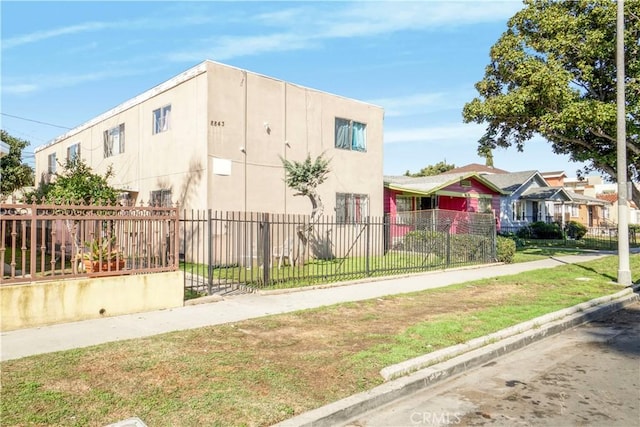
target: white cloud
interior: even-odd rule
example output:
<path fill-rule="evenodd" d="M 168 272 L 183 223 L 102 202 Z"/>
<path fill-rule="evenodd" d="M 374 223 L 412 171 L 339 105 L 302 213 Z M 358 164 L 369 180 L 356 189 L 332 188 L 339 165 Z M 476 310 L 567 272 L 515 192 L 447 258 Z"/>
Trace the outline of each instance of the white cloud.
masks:
<path fill-rule="evenodd" d="M 189 62 L 200 61 L 204 58 L 208 58 L 219 61 L 226 60 L 236 57 L 268 52 L 296 50 L 305 48 L 309 46 L 309 42 L 305 38 L 290 34 L 273 34 L 266 36 L 253 36 L 219 37 L 204 44 L 214 43 L 211 47 L 180 52 L 172 53 L 165 56 L 169 60 L 179 62 Z"/>
<path fill-rule="evenodd" d="M 439 28 L 446 26 L 455 26 L 498 21 L 508 19 L 523 6 L 518 2 L 476 1 L 458 2 L 438 1 L 404 2 L 362 2 L 352 3 L 341 11 L 334 11 L 325 18 L 320 17 L 319 21 L 327 28 L 319 33 L 328 38 L 343 37 L 368 36 L 406 30 L 421 30 Z"/>
<path fill-rule="evenodd" d="M 474 95 L 470 89 L 461 89 L 444 92 L 421 93 L 404 96 L 368 100 L 367 102 L 383 107 L 385 111 L 385 117 L 395 117 L 416 115 L 448 110 L 462 110 L 464 104 L 472 99 Z"/>
<path fill-rule="evenodd" d="M 13 85 L 3 85 L 1 89 L 3 93 L 10 94 L 22 94 L 31 93 L 36 91 L 40 88 L 34 84 L 15 84 Z"/>
<path fill-rule="evenodd" d="M 80 74 L 42 75 L 32 76 L 28 79 L 39 83 L 26 83 L 3 85 L 2 92 L 6 94 L 24 94 L 39 91 L 50 88 L 57 88 L 68 87 L 87 82 L 98 81 L 120 77 L 146 74 L 151 70 L 147 67 L 142 67 L 135 69 L 125 69 L 121 68 L 110 70 Z"/>
<path fill-rule="evenodd" d="M 144 18 L 133 20 L 111 21 L 107 22 L 93 21 L 46 30 L 38 31 L 18 36 L 6 38 L 2 40 L 2 49 L 8 49 L 66 35 L 115 29 L 134 31 L 156 29 L 165 29 L 186 26 L 209 24 L 213 19 L 203 15 L 187 15 L 185 16 L 172 16 L 168 18 L 161 19 L 156 17 L 150 18 Z"/>
<path fill-rule="evenodd" d="M 484 133 L 486 126 L 479 124 L 452 124 L 440 126 L 412 128 L 397 130 L 385 130 L 384 135 L 384 143 L 387 144 L 413 142 L 448 142 L 453 145 L 458 145 L 472 141 L 477 141 Z"/>
<path fill-rule="evenodd" d="M 40 31 L 20 36 L 7 38 L 2 41 L 2 49 L 8 49 L 40 41 L 65 35 L 91 31 L 96 31 L 108 28 L 113 25 L 112 24 L 101 22 L 89 22 L 80 24 L 48 30 Z"/>
<path fill-rule="evenodd" d="M 248 35 L 208 34 L 206 38 L 194 40 L 183 51 L 163 52 L 159 58 L 174 62 L 200 62 L 204 57 L 222 61 L 244 56 L 316 48 L 325 40 L 382 35 L 400 31 L 429 30 L 474 23 L 504 20 L 522 7 L 520 2 L 512 1 L 503 2 L 478 0 L 461 2 L 435 1 L 391 2 L 334 2 L 304 3 L 300 6 L 289 7 L 286 2 L 275 4 L 288 6 L 264 13 L 254 13 L 251 7 L 231 11 L 227 13 L 215 9 L 215 14 L 209 6 L 222 9 L 225 4 L 199 4 L 195 7 L 171 5 L 170 12 L 161 14 L 157 9 L 151 8 L 156 15 L 118 21 L 91 21 L 7 38 L 2 41 L 2 49 L 9 49 L 62 36 L 113 30 L 132 32 L 143 30 L 158 29 L 164 30 L 203 24 L 222 19 L 228 24 L 231 20 L 240 32 Z M 373 102 L 385 107 L 388 116 L 414 115 L 441 109 L 459 108 L 468 100 L 466 96 L 459 98 L 442 93 L 406 96 L 402 99 L 389 98 Z M 42 81 L 34 76 L 31 81 L 4 87 L 4 93 L 26 93 L 36 91 L 43 85 L 50 87 L 70 86 L 76 83 L 99 80 L 121 75 L 139 74 L 144 71 L 107 72 L 52 77 L 48 76 Z M 92 46 L 86 45 L 86 38 L 82 38 L 77 48 L 82 49 Z M 275 33 L 265 33 L 266 27 L 278 28 Z M 219 27 L 212 25 L 211 32 Z"/>
<path fill-rule="evenodd" d="M 191 62 L 205 57 L 223 60 L 244 56 L 279 51 L 297 50 L 316 46 L 324 40 L 358 37 L 367 37 L 411 30 L 431 30 L 449 26 L 471 25 L 477 23 L 502 21 L 507 19 L 523 6 L 517 1 L 487 1 L 447 2 L 443 1 L 403 2 L 328 2 L 315 7 L 296 7 L 247 17 L 247 21 L 257 22 L 262 25 L 280 28 L 280 32 L 242 37 L 227 37 L 223 36 L 197 41 L 205 46 L 213 42 L 216 46 L 173 53 L 166 56 L 169 60 Z"/>

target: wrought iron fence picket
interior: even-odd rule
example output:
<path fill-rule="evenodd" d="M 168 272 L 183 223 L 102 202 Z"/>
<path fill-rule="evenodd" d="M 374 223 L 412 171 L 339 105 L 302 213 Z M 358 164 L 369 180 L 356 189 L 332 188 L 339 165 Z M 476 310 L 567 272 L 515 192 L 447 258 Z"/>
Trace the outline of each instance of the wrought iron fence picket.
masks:
<path fill-rule="evenodd" d="M 310 225 L 310 216 L 258 213 L 210 211 L 184 211 L 180 221 L 182 231 L 181 258 L 185 275 L 185 288 L 193 292 L 215 294 L 270 288 L 306 285 L 363 278 L 374 276 L 425 271 L 447 267 L 493 261 L 495 257 L 495 220 L 493 215 L 439 210 L 414 212 L 379 218 L 368 217 L 354 223 L 342 223 L 330 216 L 324 216 L 314 224 L 308 235 L 301 235 Z"/>

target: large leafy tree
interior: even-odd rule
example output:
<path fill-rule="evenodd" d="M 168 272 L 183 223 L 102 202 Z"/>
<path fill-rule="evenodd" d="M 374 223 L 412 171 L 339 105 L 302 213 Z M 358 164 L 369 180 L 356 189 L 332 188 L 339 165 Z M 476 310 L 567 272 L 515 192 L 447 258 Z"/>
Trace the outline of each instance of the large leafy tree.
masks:
<path fill-rule="evenodd" d="M 22 151 L 29 145 L 29 141 L 14 137 L 4 130 L 0 130 L 0 139 L 9 146 L 9 153 L 0 159 L 0 172 L 1 176 L 0 183 L 0 192 L 3 196 L 7 196 L 16 190 L 26 186 L 30 186 L 34 184 L 34 172 L 31 166 L 22 162 Z"/>
<path fill-rule="evenodd" d="M 550 142 L 555 153 L 568 154 L 573 161 L 586 162 L 589 166 L 580 172 L 585 173 L 594 170 L 603 172 L 612 180 L 616 180 L 616 2 L 609 0 L 524 0 L 525 7 L 509 20 L 507 30 L 490 50 L 491 63 L 486 67 L 484 78 L 475 85 L 480 96 L 465 105 L 463 113 L 464 122 L 487 123 L 486 134 L 480 139 L 478 151 L 482 153 L 489 149 L 514 146 L 523 151 L 526 141 L 539 134 Z M 629 179 L 637 181 L 640 177 L 640 1 L 626 0 L 625 5 L 625 42 L 627 157 Z"/>
<path fill-rule="evenodd" d="M 94 172 L 88 164 L 82 159 L 78 157 L 71 158 L 62 167 L 62 172 L 55 174 L 55 178 L 50 182 L 41 182 L 36 192 L 32 195 L 38 199 L 46 202 L 58 204 L 93 204 L 108 205 L 113 204 L 117 201 L 120 192 L 109 184 L 108 179 L 113 175 L 112 168 L 108 169 L 104 176 Z"/>
<path fill-rule="evenodd" d="M 418 172 L 412 174 L 408 169 L 405 173 L 405 176 L 417 177 L 432 176 L 441 174 L 455 168 L 455 165 L 446 163 L 446 161 L 441 161 L 435 164 L 427 166 L 423 168 Z"/>

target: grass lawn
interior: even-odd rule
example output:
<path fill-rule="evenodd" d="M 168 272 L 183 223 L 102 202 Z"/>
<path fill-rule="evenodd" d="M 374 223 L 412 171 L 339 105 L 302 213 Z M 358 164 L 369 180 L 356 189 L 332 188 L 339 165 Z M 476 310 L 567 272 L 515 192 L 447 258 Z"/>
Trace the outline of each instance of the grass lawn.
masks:
<path fill-rule="evenodd" d="M 379 372 L 383 367 L 484 335 L 526 320 L 620 290 L 615 282 L 619 258 L 612 256 L 588 262 L 461 284 L 427 291 L 349 303 L 180 332 L 19 359 L 2 363 L 2 425 L 101 426 L 138 415 L 148 426 L 267 426 L 303 412 L 373 387 L 383 382 Z M 640 280 L 640 255 L 631 255 L 630 262 L 634 282 Z"/>
<path fill-rule="evenodd" d="M 279 266 L 275 261 L 268 272 L 269 281 L 265 286 L 263 266 L 255 266 L 254 268 L 240 267 L 236 265 L 212 267 L 211 272 L 214 283 L 223 283 L 227 282 L 240 283 L 266 290 L 294 288 L 339 281 L 345 281 L 370 277 L 390 276 L 399 274 L 416 273 L 432 270 L 481 264 L 480 260 L 451 257 L 448 265 L 445 257 L 429 253 L 418 253 L 406 251 L 390 251 L 382 256 L 335 258 L 327 260 L 312 259 L 304 263 L 293 266 L 286 264 Z M 208 265 L 180 262 L 180 269 L 191 275 L 203 277 L 208 277 Z M 199 296 L 194 293 L 193 297 Z"/>
<path fill-rule="evenodd" d="M 528 247 L 524 248 L 518 249 L 514 257 L 514 263 L 534 261 L 547 258 L 554 256 L 559 256 L 574 255 L 584 253 L 584 250 L 576 249 L 559 248 L 551 247 Z"/>

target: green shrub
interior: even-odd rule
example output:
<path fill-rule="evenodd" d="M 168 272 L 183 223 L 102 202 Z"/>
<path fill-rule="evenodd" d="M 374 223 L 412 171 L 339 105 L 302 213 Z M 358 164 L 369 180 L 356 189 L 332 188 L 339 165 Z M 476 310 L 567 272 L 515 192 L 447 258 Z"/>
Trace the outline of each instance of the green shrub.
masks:
<path fill-rule="evenodd" d="M 516 245 L 516 249 L 525 247 L 525 242 L 522 237 L 518 236 L 518 234 L 513 232 L 499 232 L 498 235 L 499 236 L 510 239 L 510 240 L 514 241 L 515 245 Z"/>
<path fill-rule="evenodd" d="M 492 239 L 485 236 L 468 234 L 449 234 L 444 232 L 417 230 L 408 233 L 404 235 L 401 245 L 398 245 L 394 248 L 414 252 L 436 254 L 440 256 L 450 256 L 450 261 L 456 263 L 474 261 L 489 261 L 493 256 Z"/>
<path fill-rule="evenodd" d="M 529 232 L 529 238 L 536 239 L 563 239 L 564 236 L 561 227 L 556 223 L 547 223 L 540 221 L 532 223 L 528 226 Z M 526 238 L 526 236 L 521 236 L 517 236 Z"/>
<path fill-rule="evenodd" d="M 573 239 L 580 240 L 588 231 L 587 227 L 580 223 L 575 221 L 569 221 L 565 226 L 565 231 L 568 237 Z"/>
<path fill-rule="evenodd" d="M 521 228 L 516 232 L 516 236 L 519 238 L 524 239 L 528 239 L 532 237 L 532 231 L 530 227 L 526 226 Z"/>
<path fill-rule="evenodd" d="M 413 252 L 428 253 L 441 253 L 446 243 L 446 233 L 431 231 L 418 230 L 409 232 L 404 236 L 402 243 L 402 249 Z"/>
<path fill-rule="evenodd" d="M 469 234 L 452 234 L 450 240 L 450 250 L 451 262 L 455 263 L 466 262 L 479 262 L 477 261 L 489 262 L 493 256 L 492 240 L 485 236 Z"/>
<path fill-rule="evenodd" d="M 496 246 L 497 258 L 497 262 L 512 263 L 516 252 L 516 243 L 513 239 L 506 237 L 501 236 L 497 236 Z"/>

